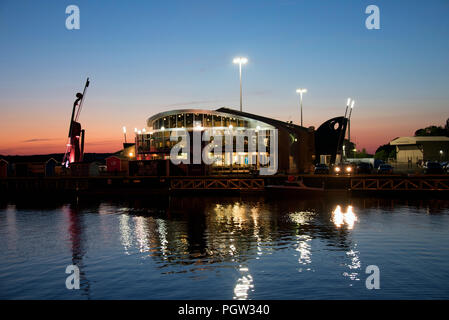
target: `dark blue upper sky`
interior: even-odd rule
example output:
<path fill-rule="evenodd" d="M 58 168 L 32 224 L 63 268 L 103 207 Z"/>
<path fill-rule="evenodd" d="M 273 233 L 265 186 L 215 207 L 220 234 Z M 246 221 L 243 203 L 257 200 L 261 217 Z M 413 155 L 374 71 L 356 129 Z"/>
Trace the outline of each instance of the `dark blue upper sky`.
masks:
<path fill-rule="evenodd" d="M 3 137 L 8 133 L 23 132 L 21 125 L 34 132 L 28 136 L 45 139 L 50 135 L 63 137 L 74 91 L 81 90 L 85 76 L 91 76 L 92 84 L 83 114 L 84 124 L 98 142 L 119 141 L 121 126 L 144 127 L 146 117 L 163 110 L 186 107 L 212 108 L 222 106 L 239 107 L 238 68 L 231 63 L 234 56 L 241 55 L 248 57 L 249 63 L 244 68 L 244 110 L 284 120 L 299 121 L 298 100 L 294 89 L 305 86 L 309 91 L 304 97 L 304 123 L 317 126 L 329 118 L 342 114 L 347 96 L 356 98 L 352 130 L 359 147 L 373 148 L 399 135 L 412 135 L 415 129 L 431 124 L 442 124 L 449 115 L 449 0 L 415 1 L 384 0 L 224 1 L 7 1 L 1 0 L 0 5 L 0 75 L 1 137 L 0 150 L 12 150 Z M 81 29 L 70 31 L 65 28 L 65 7 L 71 4 L 79 5 L 81 15 Z M 379 5 L 381 17 L 381 30 L 365 29 L 365 8 L 370 4 Z M 39 121 L 46 128 L 42 133 L 32 125 Z"/>

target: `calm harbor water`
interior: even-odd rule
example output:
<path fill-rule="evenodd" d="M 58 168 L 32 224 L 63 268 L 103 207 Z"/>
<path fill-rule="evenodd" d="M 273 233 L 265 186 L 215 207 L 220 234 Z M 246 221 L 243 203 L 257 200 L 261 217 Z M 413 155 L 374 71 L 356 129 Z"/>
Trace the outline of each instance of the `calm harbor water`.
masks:
<path fill-rule="evenodd" d="M 414 200 L 350 198 L 344 195 L 330 195 L 323 199 L 307 199 L 280 197 L 177 197 L 118 200 L 81 200 L 56 203 L 45 201 L 5 201 L 0 204 L 0 299 L 442 299 L 449 299 L 449 200 Z M 69 290 L 65 288 L 66 266 L 76 264 L 81 270 L 81 290 Z M 377 265 L 380 271 L 380 290 L 368 290 L 365 285 L 366 269 L 370 265 Z"/>

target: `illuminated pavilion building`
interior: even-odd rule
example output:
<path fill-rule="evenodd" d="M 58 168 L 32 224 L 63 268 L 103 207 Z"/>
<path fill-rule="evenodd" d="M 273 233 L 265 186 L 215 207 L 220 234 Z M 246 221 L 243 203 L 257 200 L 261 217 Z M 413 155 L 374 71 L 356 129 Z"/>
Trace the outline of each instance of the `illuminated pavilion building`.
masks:
<path fill-rule="evenodd" d="M 233 136 L 233 147 L 232 152 L 226 153 L 223 147 L 223 154 L 210 166 L 212 171 L 231 172 L 229 173 L 248 172 L 252 169 L 258 170 L 265 160 L 270 158 L 270 147 L 272 143 L 277 143 L 278 150 L 277 165 L 277 172 L 291 174 L 309 172 L 314 164 L 323 155 L 327 155 L 334 160 L 341 146 L 346 128 L 346 120 L 343 116 L 326 121 L 316 132 L 313 127 L 307 128 L 296 125 L 290 122 L 285 122 L 227 108 L 222 108 L 215 110 L 186 109 L 166 111 L 152 116 L 147 120 L 148 130 L 136 133 L 136 159 L 141 161 L 146 160 L 165 160 L 170 159 L 170 150 L 179 141 L 170 141 L 170 137 L 173 131 L 186 132 L 191 133 L 196 130 L 212 129 L 217 133 L 232 132 Z M 255 131 L 254 142 L 258 144 L 257 133 L 277 129 L 277 141 L 270 141 L 270 135 L 263 139 L 266 152 L 251 152 L 247 146 L 249 141 L 245 140 L 245 150 L 236 150 L 236 136 L 248 129 Z M 187 155 L 181 153 L 177 156 L 180 160 Z M 316 141 L 320 142 L 320 146 L 316 146 Z M 204 141 L 203 146 L 210 142 Z"/>

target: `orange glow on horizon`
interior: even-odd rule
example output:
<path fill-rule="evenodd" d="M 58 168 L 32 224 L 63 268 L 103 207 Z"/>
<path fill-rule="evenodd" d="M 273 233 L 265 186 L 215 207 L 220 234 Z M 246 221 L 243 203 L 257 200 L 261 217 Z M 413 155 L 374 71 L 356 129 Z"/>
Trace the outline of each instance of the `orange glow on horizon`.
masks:
<path fill-rule="evenodd" d="M 67 105 L 67 95 L 60 100 L 56 100 L 49 104 L 39 103 L 30 108 L 24 103 L 23 107 L 14 107 L 7 106 L 3 109 L 0 126 L 0 155 L 24 155 L 58 153 L 64 153 L 66 148 L 70 109 Z M 122 108 L 117 105 L 113 105 L 114 108 L 107 109 L 106 105 L 113 104 L 108 101 L 96 101 L 89 96 L 83 108 L 80 120 L 82 127 L 86 130 L 85 153 L 111 153 L 122 149 L 124 125 L 131 128 L 145 126 L 147 118 L 152 115 L 172 108 L 151 106 L 146 107 L 144 103 L 133 102 L 133 108 Z M 438 114 L 430 115 L 413 114 L 407 115 L 378 115 L 374 111 L 362 110 L 353 114 L 351 125 L 351 141 L 356 143 L 358 151 L 365 147 L 368 153 L 374 153 L 379 146 L 387 143 L 398 136 L 412 136 L 417 129 L 433 124 L 440 125 L 441 118 Z M 316 130 L 319 125 L 329 119 L 340 115 L 334 110 L 324 109 L 313 114 L 309 115 L 305 122 L 306 126 L 314 125 Z M 281 120 L 287 120 L 288 114 L 274 114 L 266 110 L 258 110 L 253 106 L 248 106 L 246 111 L 267 117 L 271 117 Z M 133 141 L 133 135 L 128 135 L 128 140 Z M 204 107 L 204 109 L 217 109 L 217 107 Z M 59 106 L 65 104 L 65 109 Z M 71 92 L 71 87 L 67 91 Z M 402 121 L 397 121 L 398 117 Z"/>

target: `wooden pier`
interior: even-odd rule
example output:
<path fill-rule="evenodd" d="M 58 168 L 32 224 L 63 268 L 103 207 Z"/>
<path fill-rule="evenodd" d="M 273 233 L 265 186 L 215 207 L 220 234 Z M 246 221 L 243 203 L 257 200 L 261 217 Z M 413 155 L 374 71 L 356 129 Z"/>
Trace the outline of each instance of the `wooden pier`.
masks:
<path fill-rule="evenodd" d="M 449 178 L 414 177 L 412 178 L 385 178 L 351 178 L 350 183 L 350 190 L 357 191 L 427 191 L 449 191 Z"/>
<path fill-rule="evenodd" d="M 233 190 L 256 191 L 260 191 L 264 190 L 264 179 L 238 178 L 239 179 L 233 178 L 229 179 L 225 178 L 200 178 L 192 179 L 186 178 L 178 179 L 180 178 L 171 179 L 171 185 L 170 183 L 171 190 Z"/>
<path fill-rule="evenodd" d="M 224 176 L 197 176 L 193 177 L 179 176 L 174 177 L 168 176 L 111 176 L 77 177 L 64 176 L 50 177 L 9 177 L 0 179 L 0 195 L 13 194 L 23 195 L 44 193 L 51 194 L 63 193 L 68 194 L 91 194 L 118 195 L 125 194 L 153 194 L 186 191 L 200 192 L 209 190 L 213 191 L 256 192 L 264 191 L 266 185 L 282 185 L 289 177 L 285 175 L 265 176 Z M 341 190 L 355 192 L 409 192 L 414 191 L 437 192 L 449 192 L 449 175 L 431 176 L 370 175 L 350 176 L 312 175 L 301 175 L 300 177 L 306 186 L 315 187 L 322 187 L 326 190 Z"/>

